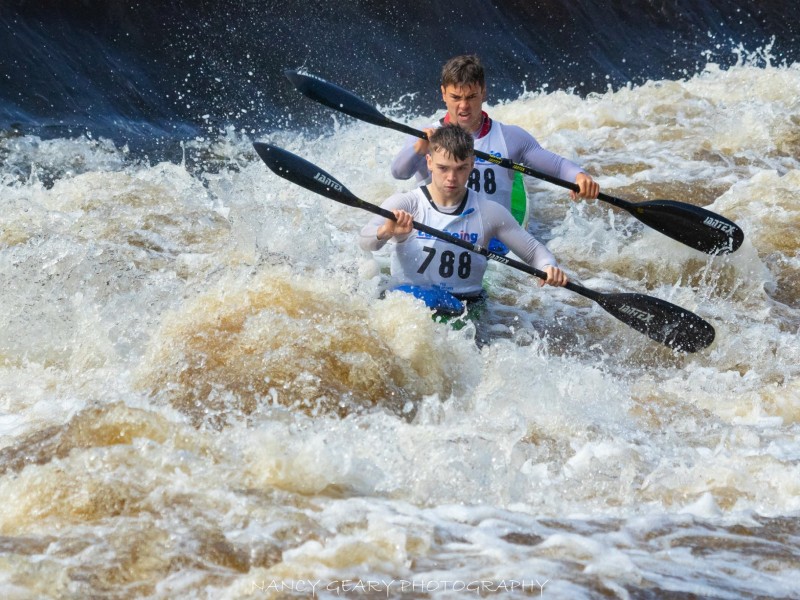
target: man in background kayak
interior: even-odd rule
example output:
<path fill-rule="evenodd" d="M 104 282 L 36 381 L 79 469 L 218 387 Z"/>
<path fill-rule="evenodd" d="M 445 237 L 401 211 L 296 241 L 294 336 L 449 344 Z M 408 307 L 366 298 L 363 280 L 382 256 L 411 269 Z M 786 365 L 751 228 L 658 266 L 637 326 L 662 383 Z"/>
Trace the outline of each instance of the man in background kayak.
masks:
<path fill-rule="evenodd" d="M 579 188 L 578 194 L 571 192 L 572 197 L 597 198 L 600 186 L 576 164 L 543 148 L 533 136 L 518 126 L 508 125 L 493 120 L 481 109 L 486 96 L 484 69 L 476 55 L 464 55 L 451 58 L 442 68 L 441 93 L 448 112 L 442 120 L 423 131 L 430 137 L 435 127 L 450 123 L 457 124 L 474 136 L 476 149 L 497 156 L 506 158 L 557 178 L 575 182 Z M 481 199 L 493 200 L 509 210 L 520 224 L 527 225 L 527 202 L 519 173 L 478 158 L 468 180 L 468 187 Z M 429 181 L 426 159 L 429 141 L 410 136 L 405 145 L 393 161 L 391 167 L 392 175 L 398 179 L 408 179 L 415 175 L 419 181 Z"/>
<path fill-rule="evenodd" d="M 431 174 L 431 182 L 408 192 L 397 193 L 383 202 L 382 207 L 395 215 L 396 221 L 375 216 L 361 230 L 360 245 L 363 250 L 378 251 L 390 240 L 396 243 L 392 257 L 391 272 L 396 284 L 439 288 L 448 291 L 460 300 L 475 300 L 483 296 L 482 280 L 488 264 L 485 257 L 419 231 L 413 233 L 412 220 L 443 231 L 477 245 L 485 246 L 491 238 L 497 238 L 528 264 L 545 272 L 548 278 L 542 284 L 564 286 L 568 279 L 549 250 L 519 225 L 508 210 L 498 203 L 479 201 L 478 196 L 466 186 L 475 165 L 473 138 L 466 130 L 453 124 L 448 124 L 431 131 L 425 166 Z"/>

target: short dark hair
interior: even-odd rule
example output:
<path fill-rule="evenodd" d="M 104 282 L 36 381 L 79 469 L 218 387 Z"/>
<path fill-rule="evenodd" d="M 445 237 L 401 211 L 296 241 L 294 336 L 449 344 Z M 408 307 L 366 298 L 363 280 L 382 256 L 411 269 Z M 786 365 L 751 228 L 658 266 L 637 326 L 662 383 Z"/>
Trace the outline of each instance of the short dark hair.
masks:
<path fill-rule="evenodd" d="M 462 55 L 454 57 L 447 61 L 442 69 L 441 78 L 441 83 L 442 87 L 446 87 L 450 85 L 457 86 L 462 86 L 477 85 L 481 88 L 485 88 L 485 79 L 483 67 L 477 55 L 472 54 L 470 55 Z"/>
<path fill-rule="evenodd" d="M 474 155 L 474 141 L 472 135 L 461 127 L 454 124 L 446 124 L 436 129 L 429 139 L 430 147 L 430 152 L 442 150 L 456 159 L 462 161 Z"/>

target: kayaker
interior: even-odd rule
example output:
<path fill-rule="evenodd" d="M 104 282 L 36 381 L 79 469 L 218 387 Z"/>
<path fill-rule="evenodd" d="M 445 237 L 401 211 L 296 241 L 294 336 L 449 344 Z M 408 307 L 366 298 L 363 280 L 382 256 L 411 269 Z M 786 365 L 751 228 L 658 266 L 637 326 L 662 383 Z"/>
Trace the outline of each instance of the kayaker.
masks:
<path fill-rule="evenodd" d="M 444 118 L 424 131 L 429 137 L 436 127 L 449 123 L 457 124 L 473 135 L 477 150 L 506 158 L 552 176 L 576 183 L 580 189 L 580 193 L 571 192 L 572 197 L 597 198 L 600 186 L 576 164 L 543 148 L 533 136 L 520 127 L 501 123 L 490 118 L 482 108 L 486 93 L 484 69 L 477 55 L 461 55 L 450 59 L 442 69 L 441 90 L 447 113 Z M 498 166 L 478 158 L 468 180 L 468 187 L 481 199 L 493 200 L 513 213 L 518 222 L 523 223 L 527 208 L 521 179 L 514 190 L 515 174 L 518 179 L 522 176 L 515 171 Z M 430 142 L 410 135 L 405 145 L 393 161 L 391 167 L 392 175 L 398 179 L 408 179 L 414 176 L 421 182 L 430 181 L 426 159 Z M 521 196 L 512 205 L 512 194 Z"/>
<path fill-rule="evenodd" d="M 559 267 L 551 252 L 518 224 L 509 211 L 498 203 L 478 201 L 479 196 L 466 186 L 475 164 L 473 137 L 465 129 L 448 123 L 431 131 L 428 153 L 425 157 L 426 167 L 431 174 L 431 182 L 411 191 L 395 194 L 382 203 L 382 207 L 395 215 L 396 221 L 375 215 L 361 230 L 360 245 L 363 250 L 377 251 L 390 241 L 395 242 L 391 263 L 391 272 L 396 284 L 409 284 L 417 286 L 436 286 L 449 292 L 461 300 L 474 300 L 483 295 L 482 281 L 487 265 L 485 257 L 413 229 L 412 219 L 484 247 L 492 237 L 507 245 L 524 262 L 545 272 L 548 278 L 539 285 L 564 286 L 569 278 Z"/>

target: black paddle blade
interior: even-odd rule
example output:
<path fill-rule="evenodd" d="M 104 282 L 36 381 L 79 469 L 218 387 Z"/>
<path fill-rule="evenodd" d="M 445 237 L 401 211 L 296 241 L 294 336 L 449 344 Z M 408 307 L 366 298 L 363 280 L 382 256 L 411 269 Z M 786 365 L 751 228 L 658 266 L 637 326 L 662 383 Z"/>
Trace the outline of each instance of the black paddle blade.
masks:
<path fill-rule="evenodd" d="M 667 236 L 696 249 L 709 254 L 728 254 L 736 251 L 741 245 L 744 239 L 744 234 L 740 227 L 723 216 L 690 204 L 668 200 L 655 200 L 632 204 L 629 211 L 640 221 Z"/>
<path fill-rule="evenodd" d="M 257 153 L 270 169 L 277 175 L 311 191 L 346 204 L 358 206 L 361 201 L 350 192 L 343 184 L 315 165 L 285 150 L 273 145 L 259 142 L 254 142 L 254 147 Z"/>
<path fill-rule="evenodd" d="M 715 331 L 713 326 L 695 314 L 678 306 L 657 298 L 641 294 L 631 293 L 607 293 L 598 295 L 596 300 L 604 310 L 626 324 L 656 341 L 676 350 L 687 352 L 695 352 L 709 346 L 715 338 Z"/>
<path fill-rule="evenodd" d="M 284 74 L 300 92 L 309 98 L 333 109 L 370 123 L 382 126 L 391 126 L 392 122 L 373 107 L 360 98 L 348 91 L 319 77 L 307 74 L 303 74 L 293 70 L 286 70 Z"/>

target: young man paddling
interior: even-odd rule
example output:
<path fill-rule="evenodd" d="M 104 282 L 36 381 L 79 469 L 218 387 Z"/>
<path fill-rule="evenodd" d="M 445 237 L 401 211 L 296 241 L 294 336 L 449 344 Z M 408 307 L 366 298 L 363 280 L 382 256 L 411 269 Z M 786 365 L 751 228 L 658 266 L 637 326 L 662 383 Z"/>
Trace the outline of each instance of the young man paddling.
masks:
<path fill-rule="evenodd" d="M 504 157 L 549 175 L 576 183 L 580 189 L 578 194 L 571 192 L 572 197 L 597 198 L 600 186 L 576 164 L 543 148 L 534 137 L 521 128 L 492 120 L 482 108 L 486 95 L 484 70 L 477 56 L 465 55 L 452 58 L 443 66 L 441 82 L 442 97 L 447 109 L 445 117 L 432 127 L 424 130 L 429 137 L 436 127 L 449 123 L 457 124 L 473 135 L 476 149 L 492 155 Z M 478 159 L 468 179 L 468 187 L 481 199 L 493 200 L 513 213 L 518 222 L 523 223 L 527 208 L 521 181 L 517 182 L 516 190 L 522 193 L 512 202 L 512 196 L 518 196 L 515 190 L 515 177 L 522 177 L 519 173 Z M 406 144 L 393 161 L 391 168 L 393 176 L 398 179 L 408 179 L 415 175 L 419 181 L 429 181 L 426 159 L 429 142 L 410 135 Z"/>
<path fill-rule="evenodd" d="M 363 250 L 377 251 L 390 240 L 396 242 L 392 258 L 391 271 L 396 283 L 439 288 L 448 291 L 461 300 L 479 299 L 483 294 L 482 281 L 487 265 L 486 257 L 412 229 L 412 219 L 484 247 L 491 238 L 498 238 L 525 262 L 547 273 L 546 285 L 564 286 L 568 279 L 548 249 L 520 226 L 509 212 L 498 203 L 478 201 L 478 196 L 466 186 L 475 164 L 473 137 L 463 128 L 450 124 L 431 131 L 425 165 L 431 174 L 431 182 L 412 191 L 396 194 L 388 198 L 381 206 L 395 214 L 396 222 L 376 215 L 361 230 L 360 245 Z"/>

